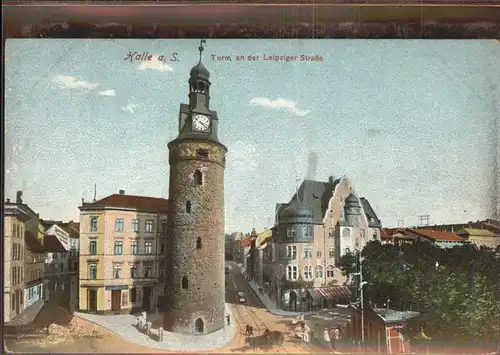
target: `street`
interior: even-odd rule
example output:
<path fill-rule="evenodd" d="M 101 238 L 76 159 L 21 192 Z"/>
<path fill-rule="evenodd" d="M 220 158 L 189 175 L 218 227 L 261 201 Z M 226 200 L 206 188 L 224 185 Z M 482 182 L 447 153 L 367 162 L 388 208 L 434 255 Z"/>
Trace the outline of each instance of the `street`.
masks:
<path fill-rule="evenodd" d="M 324 351 L 322 348 L 314 344 L 305 343 L 296 337 L 294 331 L 292 331 L 291 324 L 292 319 L 289 317 L 282 317 L 271 314 L 265 307 L 249 285 L 237 264 L 233 262 L 227 262 L 226 264 L 229 268 L 229 273 L 226 273 L 226 302 L 230 304 L 235 319 L 230 320 L 237 323 L 237 330 L 234 337 L 233 346 L 237 344 L 246 344 L 239 349 L 232 349 L 235 351 L 270 351 L 278 353 Z M 272 332 L 282 335 L 281 339 L 273 340 L 268 340 L 262 335 L 266 327 Z M 253 326 L 253 336 L 244 336 L 246 325 Z M 238 292 L 242 292 L 245 294 L 246 302 L 241 304 L 238 300 Z"/>

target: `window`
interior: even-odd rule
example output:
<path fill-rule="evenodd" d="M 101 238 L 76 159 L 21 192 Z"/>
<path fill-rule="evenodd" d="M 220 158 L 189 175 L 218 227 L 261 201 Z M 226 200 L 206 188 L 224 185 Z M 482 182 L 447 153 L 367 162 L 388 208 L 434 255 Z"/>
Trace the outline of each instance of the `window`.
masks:
<path fill-rule="evenodd" d="M 11 308 L 14 312 L 15 308 L 15 293 L 11 294 Z"/>
<path fill-rule="evenodd" d="M 97 264 L 90 264 L 89 267 L 89 279 L 94 280 L 98 279 L 97 278 Z"/>
<path fill-rule="evenodd" d="M 125 291 L 122 295 L 122 306 L 127 306 L 128 296 L 126 292 Z"/>
<path fill-rule="evenodd" d="M 152 254 L 152 242 L 150 241 L 146 241 L 145 244 L 145 254 L 149 254 L 148 255 Z"/>
<path fill-rule="evenodd" d="M 328 265 L 327 270 L 327 277 L 330 277 L 328 278 L 334 277 L 334 266 L 332 265 Z"/>
<path fill-rule="evenodd" d="M 329 238 L 334 238 L 335 236 L 335 230 L 332 228 L 330 228 L 329 231 Z"/>
<path fill-rule="evenodd" d="M 147 220 L 145 224 L 145 231 L 148 233 L 152 233 L 153 231 L 153 220 Z"/>
<path fill-rule="evenodd" d="M 298 277 L 298 266 L 294 265 L 288 265 L 287 268 L 287 272 L 286 274 L 287 280 L 295 281 Z"/>
<path fill-rule="evenodd" d="M 159 275 L 160 277 L 164 276 L 164 263 L 160 263 L 159 268 Z"/>
<path fill-rule="evenodd" d="M 197 185 L 202 185 L 203 181 L 203 177 L 201 172 L 200 170 L 196 170 L 194 173 L 194 184 Z"/>
<path fill-rule="evenodd" d="M 186 205 L 185 207 L 186 213 L 191 213 L 191 201 L 186 201 Z"/>
<path fill-rule="evenodd" d="M 342 233 L 342 237 L 346 239 L 350 237 L 350 231 L 347 227 L 346 229 L 344 229 Z"/>
<path fill-rule="evenodd" d="M 288 245 L 286 248 L 286 255 L 288 259 L 296 259 L 297 257 L 297 246 L 292 246 Z"/>
<path fill-rule="evenodd" d="M 303 232 L 305 237 L 311 237 L 312 235 L 312 227 L 310 226 L 304 226 L 303 228 Z"/>
<path fill-rule="evenodd" d="M 137 278 L 138 274 L 137 273 L 137 265 L 135 264 L 131 264 L 130 267 L 130 277 L 133 278 Z"/>
<path fill-rule="evenodd" d="M 97 232 L 98 226 L 98 218 L 97 216 L 94 216 L 90 217 L 90 231 L 93 232 Z"/>
<path fill-rule="evenodd" d="M 144 278 L 151 278 L 153 277 L 152 272 L 152 265 L 150 264 L 144 264 Z"/>
<path fill-rule="evenodd" d="M 133 219 L 131 225 L 132 223 L 132 231 L 138 233 L 139 231 L 140 223 L 139 225 L 139 220 L 135 219 Z"/>
<path fill-rule="evenodd" d="M 137 289 L 135 288 L 131 288 L 129 293 L 130 297 L 130 303 L 136 303 L 137 301 Z"/>
<path fill-rule="evenodd" d="M 89 255 L 96 255 L 97 253 L 97 241 L 93 240 L 89 242 Z"/>
<path fill-rule="evenodd" d="M 208 158 L 208 154 L 209 154 L 208 150 L 204 149 L 197 149 L 197 158 Z"/>
<path fill-rule="evenodd" d="M 351 252 L 350 248 L 345 248 L 344 250 L 344 254 L 350 254 Z"/>
<path fill-rule="evenodd" d="M 334 247 L 330 247 L 329 250 L 329 258 L 334 258 L 335 256 L 335 249 Z"/>
<path fill-rule="evenodd" d="M 373 235 L 373 239 L 377 239 L 378 237 L 377 231 L 375 230 L 374 229 Z"/>
<path fill-rule="evenodd" d="M 138 243 L 139 242 L 135 241 L 131 243 L 131 254 L 133 255 L 137 255 L 138 253 Z"/>
<path fill-rule="evenodd" d="M 202 242 L 201 237 L 199 237 L 197 238 L 196 247 L 197 249 L 201 249 L 202 247 Z"/>
<path fill-rule="evenodd" d="M 317 267 L 316 265 L 315 276 L 317 278 L 323 278 L 323 267 L 319 265 Z"/>
<path fill-rule="evenodd" d="M 162 233 L 165 234 L 167 233 L 167 220 L 163 220 L 161 221 L 162 229 Z"/>
<path fill-rule="evenodd" d="M 321 251 L 317 251 L 317 259 L 321 259 L 322 257 L 322 252 Z"/>
<path fill-rule="evenodd" d="M 12 281 L 13 285 L 17 285 L 17 267 L 12 267 Z"/>
<path fill-rule="evenodd" d="M 360 231 L 360 235 L 362 239 L 365 239 L 366 236 L 365 231 L 366 230 L 362 229 Z"/>
<path fill-rule="evenodd" d="M 311 265 L 307 265 L 304 267 L 304 271 L 303 274 L 304 280 L 312 280 L 313 278 L 312 267 Z"/>
<path fill-rule="evenodd" d="M 290 239 L 294 239 L 296 236 L 296 231 L 295 227 L 288 227 L 287 230 L 287 237 Z"/>
<path fill-rule="evenodd" d="M 182 289 L 188 289 L 188 281 L 186 277 L 184 276 L 182 279 L 181 285 L 182 283 Z"/>
<path fill-rule="evenodd" d="M 165 245 L 164 243 L 160 243 L 160 254 L 164 254 L 165 250 Z"/>
<path fill-rule="evenodd" d="M 312 257 L 312 247 L 304 247 L 303 252 L 303 259 L 311 259 Z"/>
<path fill-rule="evenodd" d="M 113 267 L 113 277 L 114 279 L 118 279 L 122 277 L 122 266 L 118 264 L 114 264 Z"/>
<path fill-rule="evenodd" d="M 124 222 L 123 218 L 117 218 L 115 221 L 115 231 L 118 232 L 123 232 L 124 230 Z"/>
<path fill-rule="evenodd" d="M 121 241 L 115 241 L 114 246 L 114 255 L 122 255 L 123 251 L 123 242 Z"/>

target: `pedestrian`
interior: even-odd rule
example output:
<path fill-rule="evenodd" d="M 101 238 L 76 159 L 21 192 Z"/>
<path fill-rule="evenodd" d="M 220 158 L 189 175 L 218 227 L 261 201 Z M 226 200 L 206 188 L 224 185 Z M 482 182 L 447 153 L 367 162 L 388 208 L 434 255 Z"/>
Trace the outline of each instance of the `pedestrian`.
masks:
<path fill-rule="evenodd" d="M 245 330 L 244 336 L 245 335 L 249 335 L 250 333 L 250 329 L 249 331 L 250 326 L 248 325 L 246 325 Z"/>
<path fill-rule="evenodd" d="M 324 340 L 327 344 L 330 348 L 331 346 L 331 341 L 329 331 L 327 327 L 325 327 L 324 330 Z"/>
<path fill-rule="evenodd" d="M 251 336 L 253 336 L 253 326 L 249 326 L 249 331 Z"/>
<path fill-rule="evenodd" d="M 227 325 L 230 325 L 230 316 L 228 313 L 227 318 Z"/>

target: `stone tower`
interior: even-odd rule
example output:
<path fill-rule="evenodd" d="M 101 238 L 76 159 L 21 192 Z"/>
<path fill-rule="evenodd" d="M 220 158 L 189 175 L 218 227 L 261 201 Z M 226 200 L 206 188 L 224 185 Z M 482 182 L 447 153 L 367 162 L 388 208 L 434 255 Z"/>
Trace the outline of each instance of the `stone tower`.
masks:
<path fill-rule="evenodd" d="M 202 63 L 203 44 L 206 40 L 202 40 L 199 47 L 200 57 L 199 63 L 191 69 L 189 81 L 189 104 L 180 104 L 178 136 L 168 144 L 170 172 L 169 191 L 169 203 L 165 268 L 165 296 L 162 303 L 164 315 L 164 329 L 172 332 L 188 334 L 201 334 L 213 332 L 224 327 L 225 305 L 224 260 L 224 175 L 226 148 L 218 139 L 218 121 L 217 112 L 209 109 L 210 74 Z"/>

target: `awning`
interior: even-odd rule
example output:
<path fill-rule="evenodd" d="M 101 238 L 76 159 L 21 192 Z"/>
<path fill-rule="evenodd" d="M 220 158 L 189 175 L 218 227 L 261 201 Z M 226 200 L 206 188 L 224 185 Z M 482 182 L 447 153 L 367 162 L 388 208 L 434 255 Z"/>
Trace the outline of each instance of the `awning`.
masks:
<path fill-rule="evenodd" d="M 320 295 L 326 299 L 341 300 L 343 300 L 351 298 L 352 294 L 350 289 L 346 286 L 334 286 L 332 287 L 326 287 L 316 288 L 315 291 L 317 291 Z"/>
<path fill-rule="evenodd" d="M 315 289 L 308 289 L 309 293 L 314 301 L 321 301 L 324 297 Z"/>

